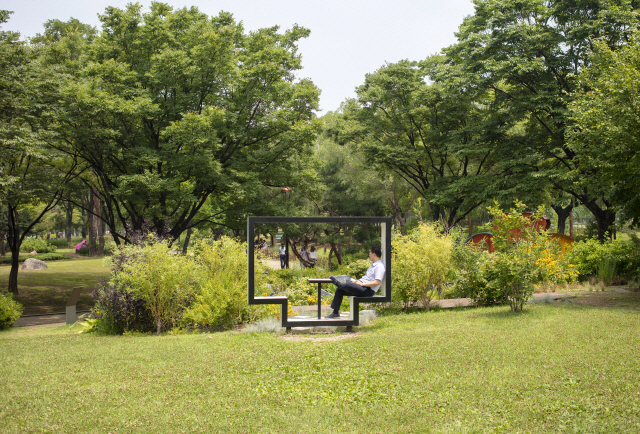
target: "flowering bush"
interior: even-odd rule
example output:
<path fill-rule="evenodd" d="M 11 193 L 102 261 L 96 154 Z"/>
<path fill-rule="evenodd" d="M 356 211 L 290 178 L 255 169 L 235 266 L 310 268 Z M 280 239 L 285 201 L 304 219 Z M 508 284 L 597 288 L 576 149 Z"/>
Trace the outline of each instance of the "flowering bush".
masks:
<path fill-rule="evenodd" d="M 573 283 L 577 282 L 580 273 L 573 264 L 569 262 L 567 256 L 561 254 L 559 245 L 554 246 L 553 244 L 543 251 L 541 256 L 537 259 L 536 264 L 538 268 L 539 276 L 539 281 L 558 284 Z"/>

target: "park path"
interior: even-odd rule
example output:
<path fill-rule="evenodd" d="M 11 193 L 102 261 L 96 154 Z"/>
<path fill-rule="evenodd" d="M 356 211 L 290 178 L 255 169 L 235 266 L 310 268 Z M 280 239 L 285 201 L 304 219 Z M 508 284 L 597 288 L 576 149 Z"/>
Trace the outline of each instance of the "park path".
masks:
<path fill-rule="evenodd" d="M 60 326 L 66 324 L 66 317 L 64 313 L 56 313 L 58 314 L 38 315 L 33 315 L 20 317 L 13 325 L 13 327 L 50 326 Z M 437 300 L 431 301 L 431 306 L 439 306 L 444 309 L 460 307 L 469 307 L 473 305 L 471 299 L 465 298 Z M 550 297 L 555 300 L 570 298 L 575 298 L 576 296 L 572 294 L 554 293 L 535 293 L 532 298 L 537 298 Z M 301 313 L 306 311 L 317 312 L 317 305 L 311 305 L 309 306 L 293 306 L 292 309 Z M 630 292 L 622 288 L 610 288 L 619 293 Z M 89 312 L 78 312 L 78 319 L 82 321 L 82 315 Z M 273 261 L 278 263 L 279 268 L 279 261 Z"/>

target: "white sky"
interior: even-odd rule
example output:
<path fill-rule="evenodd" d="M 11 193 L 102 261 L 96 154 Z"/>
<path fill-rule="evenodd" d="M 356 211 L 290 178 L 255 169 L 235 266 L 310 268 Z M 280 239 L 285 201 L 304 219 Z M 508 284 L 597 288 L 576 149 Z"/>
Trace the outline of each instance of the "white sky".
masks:
<path fill-rule="evenodd" d="M 321 89 L 320 105 L 321 113 L 337 109 L 343 100 L 355 96 L 354 89 L 364 82 L 365 74 L 373 72 L 388 62 L 393 63 L 403 59 L 420 60 L 455 42 L 454 34 L 464 17 L 473 13 L 472 0 L 325 0 L 321 1 L 261 0 L 208 1 L 202 0 L 174 0 L 165 2 L 176 8 L 195 6 L 208 15 L 217 15 L 221 9 L 232 13 L 237 21 L 242 21 L 246 31 L 277 25 L 286 30 L 295 23 L 310 29 L 312 35 L 298 44 L 304 68 L 297 76 L 310 78 Z M 49 19 L 67 20 L 71 17 L 95 26 L 100 26 L 97 14 L 102 13 L 107 6 L 125 7 L 130 0 L 0 0 L 0 9 L 15 11 L 3 29 L 17 31 L 27 38 L 43 31 L 42 24 Z M 150 6 L 151 0 L 142 0 L 141 5 Z"/>

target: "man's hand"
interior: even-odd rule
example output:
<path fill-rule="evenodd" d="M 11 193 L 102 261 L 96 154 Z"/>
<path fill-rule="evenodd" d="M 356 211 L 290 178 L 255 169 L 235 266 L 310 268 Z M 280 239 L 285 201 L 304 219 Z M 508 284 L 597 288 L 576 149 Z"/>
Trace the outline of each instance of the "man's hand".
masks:
<path fill-rule="evenodd" d="M 375 280 L 367 283 L 366 284 L 358 280 L 355 283 L 357 284 L 364 287 L 372 287 L 377 285 L 381 283 L 382 282 L 378 279 Z"/>

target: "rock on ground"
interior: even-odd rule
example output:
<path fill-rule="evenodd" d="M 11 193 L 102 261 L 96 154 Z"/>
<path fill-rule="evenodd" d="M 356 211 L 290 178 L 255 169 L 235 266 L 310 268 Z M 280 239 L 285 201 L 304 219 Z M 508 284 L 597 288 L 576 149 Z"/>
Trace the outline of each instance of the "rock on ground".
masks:
<path fill-rule="evenodd" d="M 45 262 L 34 258 L 29 258 L 24 261 L 24 262 L 21 269 L 34 270 L 40 269 L 44 269 L 48 268 Z"/>

